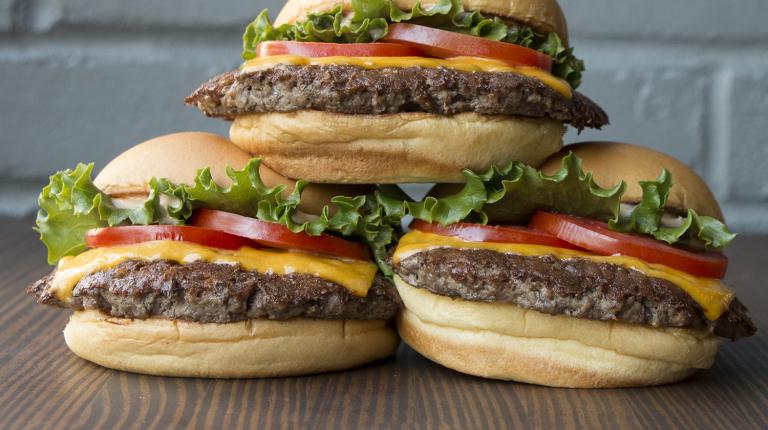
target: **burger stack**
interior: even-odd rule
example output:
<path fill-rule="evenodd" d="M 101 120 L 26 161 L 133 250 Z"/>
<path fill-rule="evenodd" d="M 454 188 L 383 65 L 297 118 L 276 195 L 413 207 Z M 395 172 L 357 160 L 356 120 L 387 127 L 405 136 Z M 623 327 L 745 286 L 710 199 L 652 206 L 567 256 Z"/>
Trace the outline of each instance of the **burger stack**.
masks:
<path fill-rule="evenodd" d="M 71 308 L 75 311 L 63 333 L 68 346 L 76 355 L 110 368 L 157 375 L 211 377 L 252 377 L 293 375 L 330 371 L 358 365 L 392 354 L 400 341 L 390 322 L 402 304 L 393 286 L 378 270 L 366 245 L 346 239 L 359 228 L 387 230 L 384 224 L 359 220 L 358 207 L 366 198 L 334 197 L 338 203 L 329 207 L 330 197 L 367 191 L 367 187 L 307 185 L 283 177 L 221 137 L 205 133 L 179 133 L 145 141 L 115 158 L 91 181 L 91 164 L 55 174 L 41 195 L 37 225 L 56 271 L 29 288 L 41 303 Z M 335 235 L 321 232 L 337 230 Z"/>
<path fill-rule="evenodd" d="M 244 63 L 239 69 L 213 78 L 185 100 L 210 116 L 233 120 L 229 136 L 234 143 L 287 176 L 315 182 L 358 183 L 463 182 L 462 169 L 481 171 L 515 161 L 537 165 L 561 147 L 566 123 L 578 128 L 606 126 L 609 118 L 595 103 L 572 89 L 578 86 L 583 65 L 567 46 L 567 30 L 563 14 L 555 0 L 478 2 L 441 0 L 430 4 L 410 1 L 366 0 L 340 3 L 334 0 L 316 1 L 288 1 L 273 25 L 265 10 L 244 33 Z M 331 48 L 327 41 L 342 42 Z"/>
<path fill-rule="evenodd" d="M 722 281 L 728 262 L 720 251 L 733 238 L 707 185 L 687 166 L 658 152 L 622 143 L 586 143 L 561 147 L 566 126 L 600 128 L 609 121 L 601 108 L 576 90 L 585 67 L 569 46 L 566 21 L 556 0 L 493 1 L 289 0 L 273 24 L 265 10 L 245 29 L 242 67 L 210 79 L 185 100 L 209 116 L 231 120 L 230 140 L 203 133 L 180 133 L 145 142 L 120 155 L 92 179 L 92 164 L 57 173 L 41 194 L 37 226 L 57 270 L 28 289 L 40 302 L 75 309 L 64 334 L 68 345 L 77 355 L 107 367 L 160 375 L 231 377 L 294 375 L 349 368 L 393 354 L 400 337 L 418 352 L 441 365 L 478 376 L 555 386 L 596 387 L 651 385 L 677 381 L 713 364 L 720 339 L 750 336 L 756 331 L 742 304 Z M 414 201 L 397 186 L 406 183 L 437 183 L 427 197 Z"/>

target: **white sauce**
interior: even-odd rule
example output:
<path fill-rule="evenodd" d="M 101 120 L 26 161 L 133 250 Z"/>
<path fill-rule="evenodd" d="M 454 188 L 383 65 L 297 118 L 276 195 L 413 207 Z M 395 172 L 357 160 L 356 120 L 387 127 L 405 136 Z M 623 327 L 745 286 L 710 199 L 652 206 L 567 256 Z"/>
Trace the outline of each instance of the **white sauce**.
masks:
<path fill-rule="evenodd" d="M 682 225 L 685 218 L 671 213 L 665 212 L 662 216 L 661 222 L 662 226 L 667 227 L 674 228 L 678 227 Z M 633 209 L 639 205 L 624 203 L 620 203 L 620 218 L 624 219 L 630 217 Z"/>

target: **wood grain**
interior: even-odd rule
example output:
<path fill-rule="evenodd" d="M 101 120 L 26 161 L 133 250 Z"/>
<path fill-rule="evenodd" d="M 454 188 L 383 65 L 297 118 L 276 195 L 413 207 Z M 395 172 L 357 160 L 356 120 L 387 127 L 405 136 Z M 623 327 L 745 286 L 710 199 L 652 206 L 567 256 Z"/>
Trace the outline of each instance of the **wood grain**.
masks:
<path fill-rule="evenodd" d="M 682 384 L 641 389 L 603 390 L 556 389 L 485 380 L 456 373 L 424 359 L 406 346 L 401 346 L 395 357 L 350 371 L 295 378 L 252 380 L 212 380 L 148 377 L 105 369 L 75 357 L 65 346 L 61 333 L 70 312 L 35 304 L 23 288 L 50 270 L 45 264 L 44 249 L 27 223 L 6 220 L 0 223 L 0 389 L 0 429 L 97 428 L 321 428 L 566 428 L 768 428 L 768 291 L 764 281 L 768 276 L 768 261 L 764 252 L 767 236 L 740 237 L 729 251 L 731 262 L 728 279 L 749 309 L 758 327 L 757 336 L 734 343 L 725 342 L 715 366 Z"/>

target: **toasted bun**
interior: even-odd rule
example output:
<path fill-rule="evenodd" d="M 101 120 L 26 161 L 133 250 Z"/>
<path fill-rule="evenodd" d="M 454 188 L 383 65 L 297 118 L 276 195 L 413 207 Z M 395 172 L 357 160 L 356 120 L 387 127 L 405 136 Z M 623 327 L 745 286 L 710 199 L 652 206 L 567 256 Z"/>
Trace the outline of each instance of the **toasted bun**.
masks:
<path fill-rule="evenodd" d="M 97 311 L 78 311 L 73 314 L 64 331 L 66 343 L 75 354 L 85 359 L 109 368 L 153 375 L 189 377 L 242 378 L 299 375 L 339 370 L 361 365 L 393 354 L 399 343 L 398 335 L 382 321 L 294 319 L 285 321 L 260 319 L 228 324 L 204 324 L 155 318 L 136 320 L 109 317 Z"/>
<path fill-rule="evenodd" d="M 272 113 L 247 115 L 236 118 L 231 127 L 230 136 L 233 142 L 248 152 L 261 155 L 265 163 L 274 169 L 291 177 L 300 177 L 313 182 L 352 183 L 463 182 L 462 169 L 467 168 L 479 171 L 517 159 L 536 166 L 561 147 L 565 127 L 559 121 L 497 116 L 487 116 L 465 113 L 448 117 L 425 113 L 407 113 L 384 115 L 347 115 L 317 111 L 299 111 L 291 113 Z"/>
<path fill-rule="evenodd" d="M 226 173 L 227 166 L 241 170 L 252 157 L 224 138 L 214 134 L 199 132 L 182 132 L 158 137 L 137 145 L 124 152 L 107 164 L 94 180 L 95 185 L 106 193 L 115 197 L 145 196 L 149 189 L 148 183 L 152 177 L 167 178 L 172 182 L 189 184 L 193 183 L 199 169 L 209 166 L 213 179 L 219 184 L 225 186 L 230 184 L 230 180 Z M 307 213 L 317 214 L 323 206 L 328 204 L 332 196 L 341 195 L 353 196 L 369 193 L 371 187 L 328 185 L 312 185 L 304 190 L 302 201 L 299 209 Z M 277 173 L 262 163 L 259 172 L 264 183 L 270 187 L 281 184 L 286 186 L 285 195 L 292 191 L 295 181 Z"/>
<path fill-rule="evenodd" d="M 526 24 L 540 33 L 556 32 L 566 45 L 568 41 L 568 33 L 566 19 L 559 5 L 556 0 L 463 0 L 464 10 L 475 10 L 490 16 L 498 16 L 502 18 Z M 277 25 L 305 20 L 308 13 L 313 12 L 325 12 L 331 10 L 341 2 L 345 11 L 351 11 L 351 0 L 288 0 L 275 21 Z M 404 10 L 410 10 L 417 0 L 394 0 L 395 5 Z M 436 0 L 422 0 L 422 5 L 428 7 L 436 3 Z"/>
<path fill-rule="evenodd" d="M 668 206 L 683 211 L 694 209 L 700 214 L 723 220 L 723 215 L 720 207 L 713 194 L 701 177 L 685 164 L 670 156 L 652 149 L 636 145 L 612 142 L 584 142 L 565 146 L 559 153 L 551 156 L 541 168 L 546 173 L 551 174 L 559 169 L 562 157 L 571 151 L 582 159 L 584 170 L 593 172 L 595 180 L 602 187 L 612 186 L 623 180 L 627 183 L 627 189 L 622 198 L 622 202 L 637 203 L 642 199 L 642 191 L 639 181 L 656 179 L 664 167 L 672 174 L 673 185 L 667 201 Z"/>
<path fill-rule="evenodd" d="M 708 332 L 672 328 L 662 329 L 630 324 L 579 319 L 562 315 L 550 315 L 505 304 L 473 302 L 436 295 L 409 285 L 396 276 L 395 283 L 406 307 L 398 319 L 398 329 L 404 341 L 424 356 L 445 366 L 461 372 L 483 377 L 561 387 L 586 388 L 643 386 L 663 384 L 682 380 L 700 369 L 708 368 L 713 364 L 719 344 L 718 338 Z"/>

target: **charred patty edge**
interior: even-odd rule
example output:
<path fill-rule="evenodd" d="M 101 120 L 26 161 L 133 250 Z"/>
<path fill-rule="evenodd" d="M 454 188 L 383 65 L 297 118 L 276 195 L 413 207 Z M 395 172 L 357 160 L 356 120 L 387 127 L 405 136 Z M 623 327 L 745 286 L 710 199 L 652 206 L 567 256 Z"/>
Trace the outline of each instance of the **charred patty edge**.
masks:
<path fill-rule="evenodd" d="M 35 296 L 38 303 L 78 310 L 98 310 L 112 317 L 143 319 L 153 317 L 208 323 L 226 323 L 261 318 L 280 320 L 299 318 L 362 320 L 390 320 L 403 305 L 391 280 L 378 273 L 366 297 L 358 297 L 342 286 L 313 275 L 297 273 L 284 275 L 266 274 L 244 270 L 238 266 L 201 262 L 182 264 L 166 260 L 127 260 L 110 269 L 87 274 L 75 285 L 71 302 L 63 303 L 49 289 L 55 271 L 29 286 L 27 292 Z"/>
<path fill-rule="evenodd" d="M 394 272 L 409 284 L 439 295 L 471 301 L 512 304 L 524 308 L 554 315 L 560 314 L 580 318 L 604 321 L 615 321 L 659 327 L 707 329 L 719 336 L 734 339 L 750 336 L 757 331 L 743 304 L 735 297 L 727 310 L 715 322 L 706 318 L 700 305 L 679 287 L 666 280 L 650 277 L 636 270 L 609 263 L 598 263 L 579 258 L 559 259 L 552 256 L 529 257 L 478 249 L 437 248 L 422 251 L 409 256 L 394 264 Z"/>
<path fill-rule="evenodd" d="M 407 112 L 422 112 L 448 116 L 461 113 L 472 112 L 483 115 L 518 116 L 539 119 L 553 119 L 567 123 L 580 130 L 586 127 L 599 128 L 610 123 L 607 114 L 594 102 L 575 90 L 569 99 L 537 79 L 512 72 L 468 72 L 442 68 L 425 68 L 421 67 L 366 69 L 358 66 L 340 65 L 277 65 L 263 70 L 244 72 L 235 70 L 218 75 L 205 83 L 185 99 L 185 104 L 197 107 L 208 116 L 232 119 L 239 115 L 273 112 L 293 112 L 303 110 L 314 110 L 348 114 L 393 114 Z"/>

